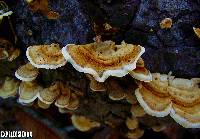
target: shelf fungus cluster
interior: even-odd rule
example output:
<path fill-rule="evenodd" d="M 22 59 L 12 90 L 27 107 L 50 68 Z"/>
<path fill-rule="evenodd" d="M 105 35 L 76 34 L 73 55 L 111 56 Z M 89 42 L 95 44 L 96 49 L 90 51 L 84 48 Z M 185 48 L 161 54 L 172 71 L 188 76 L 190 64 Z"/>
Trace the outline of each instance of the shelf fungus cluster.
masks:
<path fill-rule="evenodd" d="M 99 82 L 103 82 L 110 76 L 122 77 L 124 76 L 136 68 L 136 64 L 141 55 L 145 52 L 145 49 L 139 45 L 134 45 L 123 42 L 122 41 L 121 45 L 116 45 L 114 42 L 110 41 L 106 41 L 102 42 L 96 42 L 84 45 L 81 45 L 69 44 L 62 48 L 62 53 L 66 60 L 70 62 L 73 66 L 74 68 L 80 72 L 82 72 L 90 74 Z"/>
<path fill-rule="evenodd" d="M 67 85 L 59 81 L 54 83 L 50 86 L 46 88 L 39 86 L 36 80 L 37 77 L 39 73 L 38 69 L 31 64 L 32 63 L 27 63 L 27 64 L 20 66 L 16 72 L 15 73 L 16 78 L 17 78 L 23 82 L 20 83 L 19 90 L 19 97 L 18 101 L 22 104 L 30 105 L 33 104 L 36 99 L 38 99 L 38 106 L 44 109 L 47 109 L 53 102 L 58 107 L 60 112 L 64 113 L 67 109 L 70 110 L 74 110 L 78 107 L 79 101 L 75 91 L 72 89 Z"/>
<path fill-rule="evenodd" d="M 197 28 L 193 27 L 194 32 L 199 39 L 200 37 L 200 28 Z"/>
<path fill-rule="evenodd" d="M 194 78 L 190 80 L 188 79 L 176 78 L 173 76 L 156 73 L 153 73 L 153 81 L 148 83 L 143 82 L 139 83 L 139 87 L 135 92 L 138 101 L 147 113 L 153 116 L 160 117 L 164 117 L 168 115 L 170 115 L 175 121 L 181 125 L 186 128 L 200 128 L 200 89 L 198 85 L 200 83 L 200 79 L 198 78 Z"/>

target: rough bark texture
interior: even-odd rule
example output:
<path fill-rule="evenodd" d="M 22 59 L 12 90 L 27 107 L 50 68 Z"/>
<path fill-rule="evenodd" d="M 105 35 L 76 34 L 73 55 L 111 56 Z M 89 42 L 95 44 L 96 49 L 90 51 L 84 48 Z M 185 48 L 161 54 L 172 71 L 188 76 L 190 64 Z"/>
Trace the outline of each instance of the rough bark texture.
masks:
<path fill-rule="evenodd" d="M 93 30 L 93 23 L 102 24 L 106 22 L 110 24 L 118 29 L 118 33 L 114 35 L 111 35 L 105 39 L 112 39 L 118 42 L 124 40 L 130 43 L 142 44 L 146 49 L 146 53 L 142 56 L 145 60 L 147 67 L 153 72 L 167 73 L 171 71 L 177 76 L 187 78 L 200 76 L 200 47 L 199 49 L 200 41 L 194 33 L 192 27 L 200 27 L 200 4 L 198 0 L 182 0 L 184 1 L 176 0 L 127 0 L 123 1 L 119 0 L 114 1 L 112 0 L 99 0 L 95 1 L 91 0 L 86 1 L 86 0 L 81 1 L 75 0 L 60 1 L 54 0 L 49 1 L 49 7 L 60 14 L 60 18 L 56 20 L 49 20 L 38 12 L 34 13 L 28 9 L 26 4 L 22 0 L 16 3 L 16 6 L 11 7 L 14 9 L 16 17 L 16 30 L 19 37 L 25 47 L 31 45 L 36 44 L 58 42 L 63 46 L 69 43 L 74 43 L 81 44 L 91 42 L 93 37 L 95 37 Z M 159 24 L 163 19 L 168 17 L 172 19 L 173 25 L 171 29 L 160 29 Z M 33 35 L 29 36 L 27 33 L 28 29 L 32 31 Z"/>

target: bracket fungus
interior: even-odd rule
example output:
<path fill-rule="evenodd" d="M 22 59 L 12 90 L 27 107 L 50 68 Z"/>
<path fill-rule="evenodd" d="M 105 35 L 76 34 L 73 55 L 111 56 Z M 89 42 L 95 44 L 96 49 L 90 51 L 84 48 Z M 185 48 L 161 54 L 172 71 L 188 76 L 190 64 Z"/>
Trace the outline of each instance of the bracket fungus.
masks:
<path fill-rule="evenodd" d="M 173 23 L 172 24 L 172 19 L 170 18 L 167 18 L 163 19 L 160 23 L 160 28 L 163 29 L 167 29 L 171 28 Z"/>
<path fill-rule="evenodd" d="M 197 28 L 193 27 L 193 29 L 198 38 L 200 38 L 200 28 Z"/>
<path fill-rule="evenodd" d="M 163 75 L 158 73 L 154 73 L 153 76 L 153 81 L 148 83 L 142 82 L 140 83 L 139 87 L 135 92 L 138 101 L 147 113 L 153 116 L 159 117 L 163 117 L 169 115 L 178 123 L 184 127 L 187 128 L 200 128 L 200 89 L 198 85 L 200 81 L 198 78 L 190 79 L 175 78 L 174 76 L 167 75 Z"/>
<path fill-rule="evenodd" d="M 100 127 L 100 123 L 99 123 L 95 121 L 93 121 L 83 116 L 74 115 L 73 114 L 71 118 L 72 122 L 72 123 L 78 130 L 83 132 L 88 131 L 93 128 L 98 127 Z"/>
<path fill-rule="evenodd" d="M 59 108 L 66 108 L 67 105 L 68 107 L 70 100 L 71 95 L 71 91 L 69 87 L 70 86 L 63 86 L 65 85 L 61 83 L 60 86 L 61 95 L 56 99 L 55 105 Z"/>
<path fill-rule="evenodd" d="M 57 83 L 52 84 L 50 87 L 46 88 L 39 92 L 38 99 L 39 99 L 38 103 L 40 107 L 41 106 L 43 108 L 48 108 L 50 105 L 51 104 L 54 102 L 59 95 L 60 93 L 59 82 L 55 82 Z"/>
<path fill-rule="evenodd" d="M 75 93 L 71 93 L 71 95 L 69 103 L 66 107 L 68 110 L 76 110 L 78 108 L 79 104 L 79 100 L 76 94 Z"/>
<path fill-rule="evenodd" d="M 109 95 L 109 98 L 112 100 L 121 100 L 126 98 L 127 94 L 125 89 L 121 87 L 119 83 L 115 80 L 109 80 L 107 86 L 107 91 Z"/>
<path fill-rule="evenodd" d="M 17 92 L 18 86 L 19 85 L 18 82 L 15 81 L 15 80 L 8 77 L 7 77 L 2 85 L 0 85 L 0 97 L 5 98 L 3 99 L 10 97 L 15 96 Z"/>
<path fill-rule="evenodd" d="M 16 78 L 20 79 L 18 80 L 27 81 L 31 81 L 35 80 L 39 72 L 37 68 L 33 67 L 32 64 L 28 63 L 27 64 L 20 66 L 15 73 Z"/>
<path fill-rule="evenodd" d="M 2 17 L 9 16 L 14 12 L 8 10 L 8 6 L 7 5 L 4 1 L 0 1 L 0 21 L 4 18 Z"/>
<path fill-rule="evenodd" d="M 133 130 L 139 127 L 139 123 L 137 118 L 133 117 L 129 118 L 127 118 L 126 121 L 126 126 L 129 128 L 127 129 Z"/>
<path fill-rule="evenodd" d="M 59 109 L 59 111 L 63 112 L 67 110 L 71 110 L 72 111 L 77 109 L 79 105 L 79 100 L 77 94 L 75 94 L 76 90 L 73 90 L 69 85 L 65 85 L 62 83 L 60 83 L 60 94 L 57 98 L 55 104 Z"/>
<path fill-rule="evenodd" d="M 69 44 L 62 48 L 62 53 L 66 60 L 70 62 L 73 66 L 74 68 L 80 72 L 82 72 L 90 74 L 99 82 L 103 82 L 110 76 L 122 77 L 129 73 L 129 71 L 131 71 L 136 68 L 136 63 L 140 57 L 145 51 L 145 49 L 139 45 L 136 45 L 128 44 L 123 41 L 121 45 L 117 45 L 113 42 L 111 41 L 106 41 L 102 42 L 96 42 L 84 45 L 81 45 Z"/>
<path fill-rule="evenodd" d="M 142 58 L 140 58 L 136 64 L 136 68 L 128 73 L 134 78 L 140 81 L 148 82 L 152 81 L 152 76 L 150 72 L 150 71 L 145 68 L 144 62 Z"/>
<path fill-rule="evenodd" d="M 29 104 L 33 102 L 37 99 L 39 93 L 42 89 L 42 87 L 41 87 L 35 82 L 21 82 L 19 88 L 19 100 L 18 98 L 19 103 L 24 104 Z"/>
<path fill-rule="evenodd" d="M 137 139 L 143 136 L 144 132 L 145 131 L 139 128 L 136 128 L 138 129 L 128 131 L 127 135 L 126 133 L 127 138 L 132 139 Z"/>
<path fill-rule="evenodd" d="M 95 92 L 100 92 L 108 90 L 106 88 L 106 86 L 104 82 L 102 82 L 104 83 L 96 81 L 91 75 L 87 74 L 86 73 L 86 77 L 90 80 L 90 89 Z"/>
<path fill-rule="evenodd" d="M 60 49 L 59 45 L 54 43 L 50 45 L 39 45 L 31 46 L 27 48 L 26 55 L 28 59 L 33 66 L 37 68 L 51 69 L 55 69 L 65 65 L 66 63 L 66 61 L 63 56 Z"/>

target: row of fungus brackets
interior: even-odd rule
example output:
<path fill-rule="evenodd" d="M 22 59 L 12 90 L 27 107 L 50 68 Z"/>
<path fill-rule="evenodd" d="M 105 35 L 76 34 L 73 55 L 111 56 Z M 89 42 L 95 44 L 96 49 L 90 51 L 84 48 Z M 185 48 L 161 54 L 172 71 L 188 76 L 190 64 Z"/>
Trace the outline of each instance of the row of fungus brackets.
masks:
<path fill-rule="evenodd" d="M 15 75 L 19 80 L 23 80 L 22 81 L 19 88 L 19 97 L 18 101 L 22 104 L 31 105 L 37 98 L 38 100 L 38 106 L 44 109 L 50 108 L 49 107 L 50 105 L 55 102 L 55 104 L 59 109 L 60 112 L 64 112 L 65 109 L 72 110 L 74 110 L 78 108 L 79 102 L 78 98 L 74 91 L 67 85 L 64 84 L 60 82 L 56 82 L 51 85 L 50 87 L 44 88 L 40 87 L 36 82 L 35 80 L 39 73 L 37 68 L 33 67 L 30 63 L 27 63 L 27 64 L 20 66 L 16 72 L 15 71 Z"/>
<path fill-rule="evenodd" d="M 145 50 L 142 46 L 138 45 L 127 44 L 124 42 L 121 43 L 121 45 L 115 45 L 115 43 L 111 41 L 105 41 L 103 42 L 95 42 L 90 44 L 82 45 L 69 44 L 62 48 L 62 54 L 58 44 L 44 45 L 37 45 L 28 47 L 27 52 L 26 50 L 26 55 L 31 64 L 36 68 L 55 69 L 65 65 L 67 61 L 71 63 L 75 69 L 81 72 L 92 75 L 97 82 L 103 82 L 110 76 L 122 77 L 129 73 L 133 77 L 139 80 L 148 82 L 152 80 L 151 74 L 144 66 L 144 61 L 139 57 L 143 54 Z"/>
<path fill-rule="evenodd" d="M 20 103 L 24 105 L 32 105 L 35 100 L 37 99 L 39 94 L 42 89 L 42 87 L 38 85 L 36 81 L 35 80 L 37 77 L 39 73 L 38 69 L 32 66 L 30 63 L 25 63 L 27 64 L 22 65 L 17 69 L 15 73 L 15 77 L 21 81 L 18 91 L 19 96 L 18 101 Z"/>
<path fill-rule="evenodd" d="M 28 64 L 22 66 L 15 72 L 15 76 L 19 79 L 25 82 L 33 82 L 36 78 L 38 74 L 38 70 L 39 68 L 50 69 L 55 69 L 65 65 L 66 61 L 62 55 L 60 48 L 58 44 L 53 44 L 49 45 L 39 45 L 31 46 L 27 49 L 26 54 L 28 59 L 30 63 L 26 63 Z M 38 90 L 38 93 L 35 93 L 34 98 L 30 99 L 34 101 L 37 97 L 38 99 L 38 106 L 45 109 L 49 108 L 50 105 L 55 102 L 55 104 L 59 109 L 59 111 L 63 113 L 67 111 L 68 110 L 74 110 L 78 108 L 79 102 L 78 97 L 73 89 L 70 88 L 69 85 L 64 84 L 60 82 L 55 82 L 49 87 Z M 20 97 L 23 95 L 20 91 Z M 35 88 L 31 88 L 36 91 L 37 89 Z M 19 98 L 19 101 L 22 102 L 21 98 Z"/>
<path fill-rule="evenodd" d="M 174 76 L 157 73 L 153 73 L 153 80 L 150 82 L 141 82 L 139 83 L 139 87 L 135 92 L 137 99 L 140 104 L 148 114 L 153 116 L 160 117 L 164 117 L 168 115 L 170 115 L 175 121 L 181 125 L 186 128 L 200 128 L 200 110 L 199 112 L 200 104 L 200 89 L 198 85 L 200 83 L 200 79 L 198 78 L 189 79 L 175 78 Z"/>

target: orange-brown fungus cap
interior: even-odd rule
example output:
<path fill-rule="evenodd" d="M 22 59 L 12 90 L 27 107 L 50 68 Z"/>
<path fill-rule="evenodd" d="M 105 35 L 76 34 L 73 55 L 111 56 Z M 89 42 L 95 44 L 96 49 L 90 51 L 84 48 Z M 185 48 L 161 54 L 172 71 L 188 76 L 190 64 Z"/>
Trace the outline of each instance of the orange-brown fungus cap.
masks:
<path fill-rule="evenodd" d="M 41 87 L 35 82 L 21 82 L 19 89 L 19 102 L 23 104 L 31 103 L 36 99 L 37 99 L 39 93 L 42 89 L 42 87 Z"/>
<path fill-rule="evenodd" d="M 167 18 L 163 19 L 160 23 L 160 28 L 163 29 L 168 29 L 172 27 L 172 19 L 170 18 Z"/>
<path fill-rule="evenodd" d="M 52 44 L 50 45 L 39 45 L 31 46 L 27 48 L 26 55 L 31 64 L 35 67 L 40 68 L 51 69 L 55 69 L 65 65 L 66 63 L 66 61 L 63 56 L 61 52 L 60 48 L 58 44 Z"/>
<path fill-rule="evenodd" d="M 87 77 L 90 81 L 90 89 L 93 91 L 98 91 L 96 92 L 102 91 L 106 91 L 106 87 L 105 83 L 102 83 L 95 80 L 91 75 L 87 74 L 86 75 Z"/>
<path fill-rule="evenodd" d="M 200 109 L 199 111 L 200 103 L 200 89 L 198 85 L 200 83 L 200 79 L 199 78 L 189 79 L 175 78 L 174 76 L 169 75 L 165 75 L 157 73 L 151 75 L 153 75 L 153 81 L 148 83 L 140 83 L 139 87 L 135 92 L 138 101 L 145 111 L 150 115 L 158 117 L 163 117 L 169 115 L 178 123 L 184 127 L 187 128 L 200 128 Z"/>
<path fill-rule="evenodd" d="M 83 116 L 73 115 L 72 114 L 71 121 L 72 119 L 72 123 L 79 131 L 83 131 L 84 132 L 96 127 L 100 127 L 100 123 L 99 123 L 95 121 L 93 121 Z"/>
<path fill-rule="evenodd" d="M 113 100 L 119 100 L 123 99 L 127 96 L 126 89 L 122 88 L 118 82 L 114 80 L 109 80 L 107 86 L 107 90 L 109 94 L 109 98 Z"/>
<path fill-rule="evenodd" d="M 60 94 L 60 84 L 61 83 L 57 82 L 55 83 L 49 87 L 44 89 L 41 91 L 40 92 L 38 96 L 39 100 L 46 104 L 50 104 L 54 102 L 54 101 Z"/>
<path fill-rule="evenodd" d="M 200 38 L 200 28 L 197 28 L 193 27 L 193 29 L 198 38 Z"/>
<path fill-rule="evenodd" d="M 115 76 L 120 77 L 124 76 L 130 71 L 136 68 L 136 63 L 141 55 L 144 53 L 145 49 L 139 45 L 127 44 L 124 42 L 121 43 L 121 45 L 116 45 L 114 42 L 110 41 L 107 41 L 103 42 L 96 42 L 84 45 L 79 45 L 69 44 L 63 48 L 62 47 L 62 51 L 64 58 L 72 64 L 74 68 L 80 72 L 88 73 L 92 75 L 96 80 L 100 82 L 104 82 L 109 76 Z"/>

